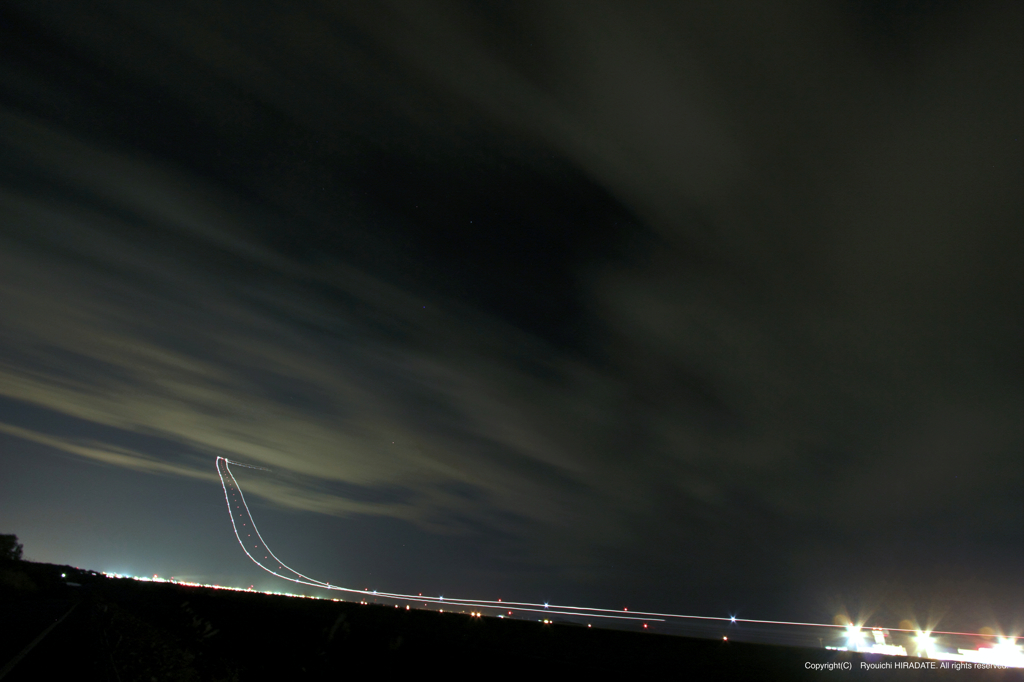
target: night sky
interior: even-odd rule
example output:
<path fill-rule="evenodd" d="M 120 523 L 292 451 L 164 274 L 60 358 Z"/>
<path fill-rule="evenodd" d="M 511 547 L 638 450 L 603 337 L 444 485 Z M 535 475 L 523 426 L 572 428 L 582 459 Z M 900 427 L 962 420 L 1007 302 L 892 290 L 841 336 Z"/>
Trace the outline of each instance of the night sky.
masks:
<path fill-rule="evenodd" d="M 348 587 L 830 623 L 836 614 L 953 628 L 1024 630 L 1024 89 L 1022 4 L 902 1 L 696 3 L 426 2 L 62 2 L 11 0 L 0 4 L 0 533 L 18 533 L 28 559 L 102 570 L 290 590 L 247 560 L 233 536 L 215 464 L 217 455 L 273 470 L 234 469 L 265 538 L 280 558 L 305 574 Z"/>

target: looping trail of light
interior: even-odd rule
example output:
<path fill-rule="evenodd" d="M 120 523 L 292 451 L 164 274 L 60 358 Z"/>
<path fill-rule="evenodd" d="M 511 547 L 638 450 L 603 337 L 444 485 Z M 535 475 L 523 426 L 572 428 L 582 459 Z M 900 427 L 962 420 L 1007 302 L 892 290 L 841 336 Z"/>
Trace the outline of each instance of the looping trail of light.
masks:
<path fill-rule="evenodd" d="M 746 623 L 848 629 L 848 625 L 723 617 L 625 610 L 536 603 L 437 597 L 375 591 L 341 587 L 306 576 L 291 568 L 274 555 L 259 533 L 240 487 L 230 470 L 229 464 L 264 471 L 271 470 L 229 460 L 223 457 L 217 457 L 217 469 L 224 489 L 225 497 L 236 538 L 245 553 L 258 566 L 274 576 L 296 583 L 329 590 L 409 602 L 447 604 L 456 607 L 472 607 L 563 615 L 621 620 L 639 620 L 648 622 L 683 621 L 708 621 L 735 624 Z M 229 488 L 237 494 L 242 507 L 236 506 L 240 518 L 248 521 L 260 544 L 252 547 L 257 550 L 260 546 L 266 551 L 265 559 L 271 557 L 277 562 L 278 568 L 299 577 L 290 577 L 265 566 L 253 555 L 241 537 L 231 503 Z M 931 634 L 939 634 L 984 637 L 990 636 L 982 633 L 931 631 Z M 896 632 L 916 632 L 912 630 L 898 628 L 884 628 Z"/>

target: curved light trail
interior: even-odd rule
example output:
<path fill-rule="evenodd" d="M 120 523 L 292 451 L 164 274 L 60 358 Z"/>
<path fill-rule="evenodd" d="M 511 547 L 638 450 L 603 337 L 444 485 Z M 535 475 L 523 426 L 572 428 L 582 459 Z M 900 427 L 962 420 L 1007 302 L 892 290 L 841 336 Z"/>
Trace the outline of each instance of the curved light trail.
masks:
<path fill-rule="evenodd" d="M 839 629 L 860 633 L 880 628 L 834 624 L 708 616 L 573 606 L 569 605 L 439 597 L 354 589 L 338 586 L 306 576 L 288 566 L 274 554 L 259 533 L 240 487 L 230 470 L 230 464 L 265 471 L 271 470 L 217 457 L 217 468 L 222 484 L 234 532 L 242 549 L 256 565 L 274 576 L 296 583 L 329 590 L 406 602 L 479 608 L 500 611 L 537 613 L 628 621 L 661 622 L 705 621 L 730 624 L 773 625 Z M 993 636 L 982 633 L 931 631 L 925 635 L 950 635 L 989 638 Z M 885 631 L 922 634 L 917 630 L 898 628 L 884 628 Z"/>
<path fill-rule="evenodd" d="M 254 467 L 234 462 L 223 457 L 217 457 L 217 466 L 236 539 L 248 557 L 258 566 L 274 576 L 296 583 L 329 590 L 410 602 L 449 604 L 453 606 L 504 609 L 512 607 L 514 611 L 564 615 L 587 615 L 591 617 L 624 620 L 662 621 L 662 618 L 643 617 L 652 614 L 581 614 L 579 608 L 520 602 L 508 602 L 436 597 L 346 588 L 315 579 L 300 573 L 288 566 L 276 556 L 262 538 L 253 520 L 242 491 L 230 469 L 230 464 L 269 471 L 260 467 Z M 284 576 L 285 571 L 298 577 Z M 264 561 L 277 568 L 267 567 Z"/>

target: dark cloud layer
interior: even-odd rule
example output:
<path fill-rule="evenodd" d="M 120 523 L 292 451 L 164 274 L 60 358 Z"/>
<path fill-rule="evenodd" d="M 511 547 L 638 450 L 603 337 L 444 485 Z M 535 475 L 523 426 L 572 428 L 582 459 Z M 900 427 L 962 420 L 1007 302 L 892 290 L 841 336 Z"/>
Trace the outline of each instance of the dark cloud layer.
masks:
<path fill-rule="evenodd" d="M 1020 4 L 787 4 L 335 3 L 160 6 L 113 2 L 71 5 L 7 2 L 0 11 L 0 428 L 10 439 L 137 471 L 169 474 L 168 488 L 195 478 L 215 497 L 212 457 L 223 454 L 275 470 L 245 481 L 254 496 L 330 524 L 400 522 L 434 538 L 472 537 L 504 586 L 549 584 L 595 600 L 629 598 L 694 610 L 743 603 L 768 615 L 820 618 L 839 609 L 880 608 L 900 617 L 934 608 L 969 626 L 1024 613 L 1024 470 L 1021 13 Z M 422 559 L 426 574 L 454 557 Z"/>

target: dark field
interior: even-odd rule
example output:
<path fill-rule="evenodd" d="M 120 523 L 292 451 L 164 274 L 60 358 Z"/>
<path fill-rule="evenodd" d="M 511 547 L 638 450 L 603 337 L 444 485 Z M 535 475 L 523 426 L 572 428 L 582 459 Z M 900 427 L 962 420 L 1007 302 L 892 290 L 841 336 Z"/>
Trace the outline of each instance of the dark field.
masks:
<path fill-rule="evenodd" d="M 963 679 L 1021 679 L 1020 671 L 861 671 L 862 654 L 707 640 L 514 620 L 503 620 L 374 605 L 286 597 L 111 578 L 70 567 L 26 562 L 0 564 L 0 675 L 5 681 L 47 679 L 164 680 L 339 679 L 353 676 L 405 674 L 504 677 L 510 672 L 528 675 L 661 674 L 673 679 Z M 814 671 L 807 664 L 850 662 L 852 670 Z"/>

